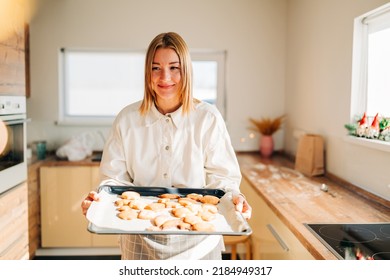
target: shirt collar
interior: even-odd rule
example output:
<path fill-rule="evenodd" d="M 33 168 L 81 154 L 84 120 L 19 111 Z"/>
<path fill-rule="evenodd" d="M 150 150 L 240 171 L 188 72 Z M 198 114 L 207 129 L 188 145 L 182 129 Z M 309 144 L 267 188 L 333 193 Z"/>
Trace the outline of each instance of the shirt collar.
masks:
<path fill-rule="evenodd" d="M 182 106 L 180 107 L 175 111 L 164 115 L 160 113 L 154 104 L 151 106 L 151 110 L 148 113 L 145 118 L 145 122 L 146 126 L 150 126 L 162 119 L 171 118 L 172 121 L 175 126 L 178 127 L 183 123 L 185 117 L 182 113 Z"/>

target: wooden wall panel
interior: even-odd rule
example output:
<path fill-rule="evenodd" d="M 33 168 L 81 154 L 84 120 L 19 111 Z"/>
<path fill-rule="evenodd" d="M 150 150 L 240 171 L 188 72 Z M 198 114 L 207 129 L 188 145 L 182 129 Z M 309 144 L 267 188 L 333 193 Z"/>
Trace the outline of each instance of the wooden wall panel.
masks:
<path fill-rule="evenodd" d="M 25 34 L 26 30 L 23 29 L 18 31 L 15 30 L 11 36 L 4 40 L 0 42 L 0 95 L 26 95 L 26 68 L 25 64 L 26 60 L 25 53 Z"/>

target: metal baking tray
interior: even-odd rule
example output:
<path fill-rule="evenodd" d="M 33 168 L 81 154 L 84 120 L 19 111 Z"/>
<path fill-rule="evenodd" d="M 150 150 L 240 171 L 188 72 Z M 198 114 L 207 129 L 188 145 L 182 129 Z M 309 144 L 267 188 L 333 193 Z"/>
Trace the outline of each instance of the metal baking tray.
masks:
<path fill-rule="evenodd" d="M 235 211 L 232 201 L 226 196 L 224 191 L 217 189 L 191 188 L 159 187 L 127 186 L 106 186 L 99 187 L 100 201 L 92 203 L 87 213 L 87 219 L 89 220 L 88 229 L 91 233 L 100 234 L 126 234 L 165 235 L 169 234 L 182 235 L 250 235 L 252 230 L 246 220 L 241 213 Z M 114 203 L 124 191 L 135 191 L 141 194 L 141 199 L 155 201 L 158 199 L 158 195 L 166 193 L 179 194 L 182 198 L 191 193 L 196 193 L 204 195 L 214 195 L 221 199 L 218 207 L 219 211 L 215 220 L 209 222 L 215 225 L 216 231 L 212 232 L 191 231 L 177 230 L 147 231 L 146 228 L 151 226 L 152 222 L 148 220 L 123 220 L 117 217 L 117 210 Z"/>

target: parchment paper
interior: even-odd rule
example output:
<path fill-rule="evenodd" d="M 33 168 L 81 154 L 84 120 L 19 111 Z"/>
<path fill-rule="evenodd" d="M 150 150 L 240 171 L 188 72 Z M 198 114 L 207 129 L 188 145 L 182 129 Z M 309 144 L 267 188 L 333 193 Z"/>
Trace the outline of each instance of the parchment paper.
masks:
<path fill-rule="evenodd" d="M 247 235 L 251 233 L 251 230 L 248 224 L 241 214 L 235 210 L 232 202 L 230 193 L 225 194 L 220 200 L 218 207 L 219 212 L 216 214 L 216 218 L 209 222 L 215 226 L 216 230 L 215 232 L 210 232 L 188 231 L 178 229 L 157 231 L 157 232 L 145 230 L 153 225 L 152 221 L 139 219 L 129 220 L 124 220 L 117 217 L 118 212 L 114 203 L 114 202 L 120 198 L 117 194 L 107 192 L 106 189 L 103 189 L 99 194 L 101 200 L 92 202 L 86 216 L 90 223 L 88 229 L 90 231 L 94 233 L 109 234 L 167 234 L 212 234 L 235 235 Z M 157 202 L 158 197 L 154 196 L 142 196 L 141 199 L 150 203 Z M 159 212 L 161 214 L 171 215 L 172 219 L 176 219 L 170 212 L 171 208 L 167 208 L 163 211 Z"/>

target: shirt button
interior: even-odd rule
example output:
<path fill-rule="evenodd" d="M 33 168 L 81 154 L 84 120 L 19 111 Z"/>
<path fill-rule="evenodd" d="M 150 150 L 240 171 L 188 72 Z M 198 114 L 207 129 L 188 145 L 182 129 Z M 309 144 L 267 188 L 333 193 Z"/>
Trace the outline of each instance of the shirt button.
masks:
<path fill-rule="evenodd" d="M 163 175 L 164 178 L 167 178 L 168 176 L 167 172 L 166 174 L 165 172 Z"/>
<path fill-rule="evenodd" d="M 165 149 L 166 150 L 168 151 L 170 147 L 168 146 L 166 146 Z"/>
<path fill-rule="evenodd" d="M 170 120 L 169 118 L 166 118 L 166 119 L 167 124 Z"/>

